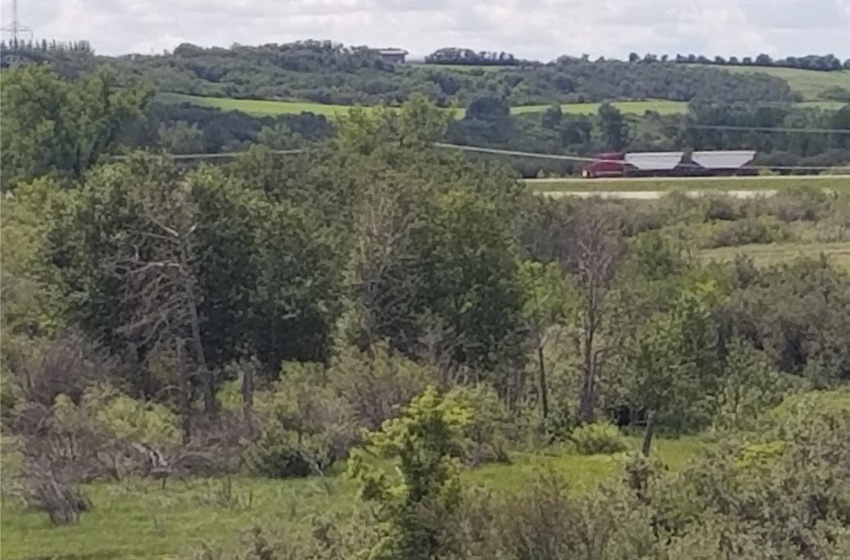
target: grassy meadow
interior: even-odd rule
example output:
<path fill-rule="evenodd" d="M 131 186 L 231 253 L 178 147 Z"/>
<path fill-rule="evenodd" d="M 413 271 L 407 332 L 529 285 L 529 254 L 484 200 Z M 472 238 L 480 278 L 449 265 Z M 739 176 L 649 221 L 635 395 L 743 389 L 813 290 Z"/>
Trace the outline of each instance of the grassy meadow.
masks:
<path fill-rule="evenodd" d="M 344 113 L 351 107 L 344 105 L 336 105 L 302 101 L 284 101 L 228 98 L 222 97 L 207 97 L 173 93 L 162 93 L 157 96 L 160 101 L 167 103 L 190 103 L 201 106 L 215 108 L 225 111 L 239 111 L 256 116 L 273 116 L 309 112 L 330 117 Z M 685 113 L 688 103 L 662 100 L 650 100 L 648 101 L 616 101 L 612 103 L 625 114 L 642 115 L 647 111 L 654 111 L 664 115 Z M 578 115 L 594 115 L 598 110 L 600 103 L 571 103 L 560 105 L 564 113 Z M 530 105 L 513 107 L 511 111 L 515 114 L 525 114 L 545 111 L 551 105 Z M 828 101 L 802 103 L 805 106 L 828 108 L 840 107 L 840 103 Z M 457 117 L 462 118 L 464 114 L 463 108 L 457 110 Z"/>
<path fill-rule="evenodd" d="M 163 560 L 177 557 L 202 544 L 235 546 L 241 534 L 257 525 L 264 525 L 281 532 L 308 528 L 312 516 L 329 515 L 346 516 L 355 509 L 355 485 L 341 474 L 324 478 L 274 480 L 240 477 L 231 479 L 173 480 L 163 490 L 158 482 L 134 480 L 108 484 L 92 484 L 85 488 L 94 506 L 92 512 L 84 513 L 78 526 L 51 527 L 44 516 L 4 501 L 0 523 L 2 534 L 2 558 L 6 560 L 65 559 L 106 559 Z M 492 464 L 464 473 L 464 482 L 499 492 L 519 490 L 541 470 L 553 470 L 565 476 L 575 490 L 588 489 L 615 475 L 622 456 L 583 456 L 564 452 L 559 454 L 514 454 L 512 464 Z M 655 449 L 658 456 L 672 469 L 680 468 L 697 455 L 703 445 L 699 440 L 685 438 L 677 440 L 657 440 Z M 636 450 L 640 442 L 635 438 L 630 440 Z"/>
<path fill-rule="evenodd" d="M 758 266 L 768 266 L 792 260 L 799 257 L 808 257 L 823 255 L 837 266 L 850 271 L 850 242 L 818 243 L 795 243 L 754 244 L 735 247 L 726 247 L 708 250 L 701 253 L 700 257 L 707 261 L 727 262 L 733 260 L 738 254 L 743 254 L 752 258 Z"/>
<path fill-rule="evenodd" d="M 730 191 L 764 191 L 767 195 L 775 191 L 810 186 L 838 190 L 850 190 L 850 178 L 846 175 L 819 175 L 815 176 L 768 176 L 746 177 L 667 178 L 593 179 L 556 178 L 550 179 L 528 179 L 523 182 L 535 192 L 546 193 L 624 192 L 646 192 L 703 191 L 719 192 Z"/>
<path fill-rule="evenodd" d="M 271 116 L 309 112 L 330 117 L 346 112 L 350 107 L 343 105 L 335 105 L 310 102 L 243 99 L 194 96 L 183 94 L 165 93 L 159 95 L 159 100 L 168 103 L 190 103 L 202 106 L 216 108 L 226 111 L 238 111 L 257 116 Z M 623 101 L 614 103 L 623 113 L 641 115 L 649 110 L 664 114 L 684 113 L 687 109 L 687 103 L 657 100 L 655 101 Z M 592 115 L 598 111 L 600 103 L 561 104 L 562 111 L 569 114 Z M 531 105 L 512 108 L 512 114 L 519 114 L 545 111 L 550 105 Z M 464 109 L 457 109 L 458 118 L 463 117 Z"/>
<path fill-rule="evenodd" d="M 723 66 L 724 69 L 734 73 L 763 73 L 783 79 L 788 83 L 792 90 L 802 95 L 805 101 L 816 101 L 820 99 L 820 94 L 832 88 L 839 87 L 850 89 L 850 71 L 843 71 L 827 72 L 811 70 L 788 68 L 783 68 L 731 66 Z"/>

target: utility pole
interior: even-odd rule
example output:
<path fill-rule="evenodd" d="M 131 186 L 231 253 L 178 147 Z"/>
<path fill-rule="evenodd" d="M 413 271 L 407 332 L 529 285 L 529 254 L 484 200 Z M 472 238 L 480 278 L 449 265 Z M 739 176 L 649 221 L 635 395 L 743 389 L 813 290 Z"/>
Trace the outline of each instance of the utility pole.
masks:
<path fill-rule="evenodd" d="M 19 35 L 26 34 L 31 42 L 33 38 L 33 30 L 20 22 L 18 15 L 18 0 L 12 0 L 12 16 L 11 21 L 8 26 L 3 26 L 0 30 L 4 33 L 9 35 L 12 45 L 19 45 Z"/>

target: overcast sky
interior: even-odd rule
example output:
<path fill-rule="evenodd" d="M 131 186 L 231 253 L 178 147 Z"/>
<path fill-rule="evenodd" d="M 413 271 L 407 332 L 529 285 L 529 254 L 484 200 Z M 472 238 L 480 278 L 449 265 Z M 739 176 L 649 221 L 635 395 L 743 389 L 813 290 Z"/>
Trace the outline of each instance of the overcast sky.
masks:
<path fill-rule="evenodd" d="M 518 57 L 551 60 L 562 54 L 626 58 L 629 52 L 668 54 L 685 53 L 748 56 L 764 52 L 778 58 L 790 55 L 834 53 L 842 59 L 850 56 L 850 0 L 569 0 L 356 0 L 19 0 L 19 20 L 34 30 L 37 39 L 75 40 L 88 39 L 100 54 L 148 53 L 171 49 L 184 41 L 205 46 L 251 45 L 309 39 L 328 39 L 350 45 L 405 48 L 418 57 L 445 46 L 512 52 Z M 9 24 L 12 0 L 1 0 L 3 25 Z"/>

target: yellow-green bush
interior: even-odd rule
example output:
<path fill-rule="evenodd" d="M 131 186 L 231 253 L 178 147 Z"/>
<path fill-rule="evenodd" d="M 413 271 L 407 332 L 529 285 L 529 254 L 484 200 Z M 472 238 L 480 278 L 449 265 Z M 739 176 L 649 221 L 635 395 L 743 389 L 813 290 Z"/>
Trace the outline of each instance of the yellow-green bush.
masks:
<path fill-rule="evenodd" d="M 617 427 L 607 422 L 598 422 L 581 426 L 573 430 L 570 438 L 575 445 L 578 452 L 585 455 L 604 454 L 613 454 L 625 451 L 628 447 L 626 440 L 619 431 Z"/>

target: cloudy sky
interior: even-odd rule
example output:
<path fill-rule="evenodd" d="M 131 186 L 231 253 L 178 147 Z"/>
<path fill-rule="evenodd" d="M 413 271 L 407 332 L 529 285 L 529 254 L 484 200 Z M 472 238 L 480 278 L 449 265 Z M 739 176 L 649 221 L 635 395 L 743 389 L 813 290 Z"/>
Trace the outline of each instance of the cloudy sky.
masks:
<path fill-rule="evenodd" d="M 792 55 L 833 53 L 842 58 L 850 57 L 850 0 L 582 0 L 362 0 L 19 0 L 19 19 L 34 30 L 37 38 L 68 40 L 88 39 L 100 54 L 148 53 L 171 49 L 184 41 L 205 46 L 247 45 L 308 39 L 329 39 L 350 45 L 399 46 L 421 56 L 443 46 L 469 47 L 478 50 L 503 50 L 521 57 L 549 60 L 563 54 L 626 58 L 629 52 L 682 53 L 747 56 L 764 52 L 776 57 Z M 9 24 L 12 0 L 1 0 L 3 25 Z"/>

